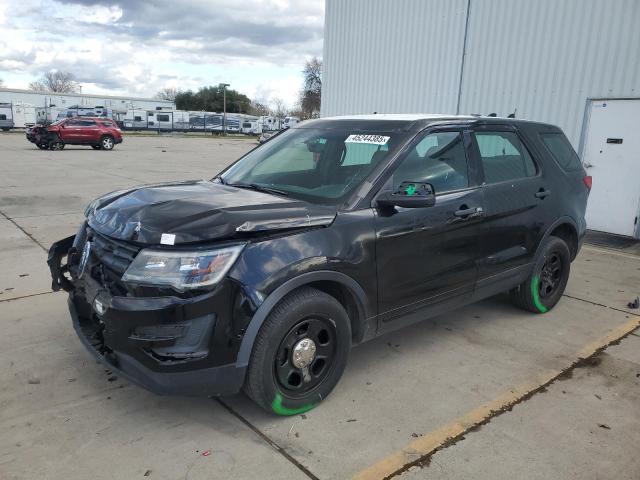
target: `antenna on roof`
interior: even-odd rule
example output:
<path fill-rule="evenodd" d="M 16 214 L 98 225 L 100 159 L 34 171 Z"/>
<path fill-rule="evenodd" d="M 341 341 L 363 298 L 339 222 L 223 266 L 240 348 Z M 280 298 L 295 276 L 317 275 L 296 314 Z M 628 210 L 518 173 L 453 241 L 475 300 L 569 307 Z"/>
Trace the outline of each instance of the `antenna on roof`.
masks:
<path fill-rule="evenodd" d="M 514 109 L 514 112 L 508 115 L 508 118 L 516 118 L 516 115 L 517 109 L 518 108 Z"/>
<path fill-rule="evenodd" d="M 493 112 L 495 113 L 492 113 L 488 114 L 488 117 L 497 117 L 497 113 Z"/>

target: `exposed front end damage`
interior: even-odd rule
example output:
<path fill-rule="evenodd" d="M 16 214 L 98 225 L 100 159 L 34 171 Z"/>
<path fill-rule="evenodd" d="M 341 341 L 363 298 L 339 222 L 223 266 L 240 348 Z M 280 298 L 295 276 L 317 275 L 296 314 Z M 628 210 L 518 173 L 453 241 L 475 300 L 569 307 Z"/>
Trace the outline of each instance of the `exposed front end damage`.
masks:
<path fill-rule="evenodd" d="M 82 343 L 93 356 L 111 370 L 133 382 L 158 394 L 201 395 L 231 394 L 240 390 L 244 379 L 245 368 L 236 368 L 235 361 L 242 325 L 251 319 L 252 308 L 240 285 L 230 280 L 224 280 L 210 290 L 181 295 L 177 292 L 140 288 L 133 290 L 120 282 L 121 271 L 140 248 L 110 239 L 99 234 L 84 224 L 79 233 L 53 244 L 49 250 L 48 263 L 52 277 L 52 289 L 69 291 L 68 305 L 74 328 Z"/>

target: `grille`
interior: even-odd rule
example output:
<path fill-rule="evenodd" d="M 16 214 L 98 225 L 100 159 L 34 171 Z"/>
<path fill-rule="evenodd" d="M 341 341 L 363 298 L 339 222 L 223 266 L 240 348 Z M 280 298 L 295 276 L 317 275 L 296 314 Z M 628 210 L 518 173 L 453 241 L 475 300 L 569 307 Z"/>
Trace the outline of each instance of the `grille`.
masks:
<path fill-rule="evenodd" d="M 90 270 L 92 278 L 97 281 L 114 295 L 126 295 L 128 290 L 126 286 L 120 279 L 141 248 L 129 244 L 111 239 L 98 233 L 90 228 L 87 228 L 88 232 L 87 237 L 92 243 L 91 249 Z"/>

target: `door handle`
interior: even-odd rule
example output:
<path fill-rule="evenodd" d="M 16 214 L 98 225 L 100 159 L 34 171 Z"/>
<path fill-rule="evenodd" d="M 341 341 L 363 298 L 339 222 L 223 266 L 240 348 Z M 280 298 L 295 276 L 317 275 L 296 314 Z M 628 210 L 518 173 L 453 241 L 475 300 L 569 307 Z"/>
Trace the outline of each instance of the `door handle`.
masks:
<path fill-rule="evenodd" d="M 483 207 L 476 207 L 472 208 L 464 208 L 453 212 L 455 217 L 460 217 L 465 220 L 471 218 L 479 217 L 483 215 Z"/>
<path fill-rule="evenodd" d="M 542 189 L 542 188 L 537 192 L 535 193 L 535 197 L 540 199 L 544 199 L 545 198 L 551 194 L 551 191 L 546 189 Z"/>

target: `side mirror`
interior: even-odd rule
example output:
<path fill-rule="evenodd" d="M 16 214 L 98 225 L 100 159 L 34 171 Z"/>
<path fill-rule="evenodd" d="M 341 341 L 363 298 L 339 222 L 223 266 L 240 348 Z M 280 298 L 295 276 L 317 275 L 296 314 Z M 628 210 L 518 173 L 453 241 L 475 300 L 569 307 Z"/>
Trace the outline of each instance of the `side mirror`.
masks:
<path fill-rule="evenodd" d="M 381 195 L 375 200 L 378 207 L 392 207 L 396 206 L 406 208 L 422 208 L 434 206 L 436 202 L 435 192 L 433 187 L 430 183 L 405 181 L 401 183 L 396 192 L 388 192 Z"/>

